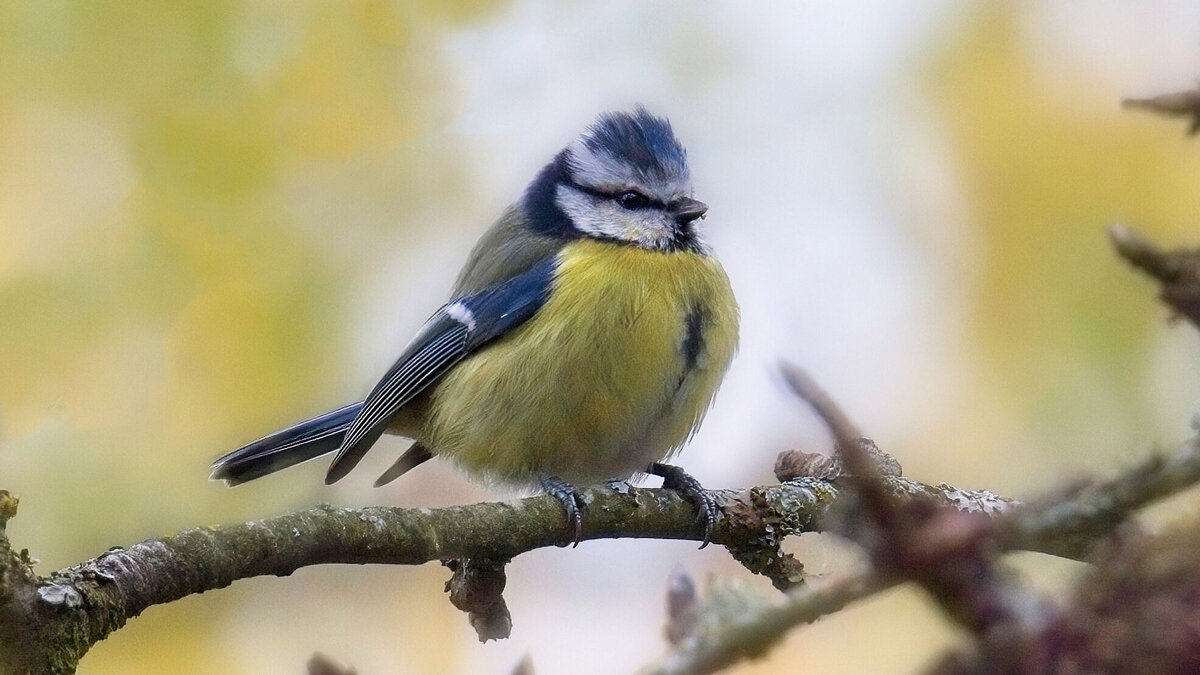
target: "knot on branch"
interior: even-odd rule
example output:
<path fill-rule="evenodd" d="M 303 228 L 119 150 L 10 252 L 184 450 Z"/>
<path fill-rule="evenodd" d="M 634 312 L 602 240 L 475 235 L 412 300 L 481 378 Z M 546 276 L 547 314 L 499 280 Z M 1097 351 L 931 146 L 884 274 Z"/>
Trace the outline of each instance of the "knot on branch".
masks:
<path fill-rule="evenodd" d="M 791 554 L 783 552 L 777 542 L 770 544 L 755 546 L 727 546 L 730 555 L 750 571 L 765 576 L 771 580 L 773 586 L 780 591 L 786 591 L 804 582 L 804 565 Z"/>
<path fill-rule="evenodd" d="M 832 480 L 841 476 L 841 465 L 835 456 L 821 453 L 811 453 L 798 450 L 790 450 L 779 453 L 774 466 L 774 474 L 781 483 L 804 477 Z"/>
<path fill-rule="evenodd" d="M 512 626 L 511 615 L 502 596 L 506 581 L 504 563 L 467 559 L 442 561 L 453 573 L 451 579 L 446 582 L 445 590 L 449 595 L 451 603 L 460 610 L 468 613 L 469 622 L 476 631 L 480 642 L 510 637 Z"/>
<path fill-rule="evenodd" d="M 833 454 L 811 453 L 798 450 L 787 450 L 778 455 L 774 468 L 775 477 L 782 482 L 790 481 L 802 477 L 816 478 L 830 481 L 845 477 L 854 477 L 844 466 L 841 458 L 843 451 L 840 446 L 835 445 Z M 872 460 L 879 474 L 888 477 L 899 477 L 903 475 L 902 466 L 895 457 L 881 450 L 871 438 L 859 437 L 854 441 Z"/>
<path fill-rule="evenodd" d="M 17 513 L 19 499 L 6 490 L 0 490 L 0 531 L 6 527 L 8 521 L 12 519 Z"/>

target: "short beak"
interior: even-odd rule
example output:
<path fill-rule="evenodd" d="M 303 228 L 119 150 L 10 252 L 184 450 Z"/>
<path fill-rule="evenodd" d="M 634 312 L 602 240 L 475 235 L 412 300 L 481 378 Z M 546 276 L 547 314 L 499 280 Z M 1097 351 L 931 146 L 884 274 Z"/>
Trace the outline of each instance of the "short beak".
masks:
<path fill-rule="evenodd" d="M 669 212 L 678 224 L 684 225 L 692 221 L 705 215 L 708 209 L 706 204 L 698 200 L 691 198 L 683 198 L 670 204 L 669 208 Z"/>

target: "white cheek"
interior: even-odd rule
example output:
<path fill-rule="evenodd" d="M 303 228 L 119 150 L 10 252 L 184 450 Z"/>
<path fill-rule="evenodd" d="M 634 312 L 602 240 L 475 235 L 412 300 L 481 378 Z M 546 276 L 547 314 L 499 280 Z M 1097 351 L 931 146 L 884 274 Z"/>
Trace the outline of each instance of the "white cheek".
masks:
<path fill-rule="evenodd" d="M 664 215 L 651 210 L 627 210 L 609 200 L 600 200 L 560 186 L 556 198 L 557 204 L 572 221 L 575 227 L 582 232 L 594 236 L 630 242 L 648 248 L 666 248 L 670 243 L 672 234 L 671 225 Z"/>

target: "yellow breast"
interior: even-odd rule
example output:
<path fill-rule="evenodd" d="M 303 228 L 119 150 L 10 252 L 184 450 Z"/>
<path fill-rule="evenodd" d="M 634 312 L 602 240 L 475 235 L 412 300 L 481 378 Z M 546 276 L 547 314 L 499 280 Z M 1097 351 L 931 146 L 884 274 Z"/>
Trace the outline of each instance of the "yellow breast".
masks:
<path fill-rule="evenodd" d="M 687 252 L 660 252 L 582 239 L 563 248 L 558 255 L 558 269 L 547 302 L 529 322 L 460 363 L 433 389 L 418 437 L 438 454 L 451 458 L 471 472 L 506 480 L 529 480 L 544 472 L 579 484 L 626 477 L 678 449 L 697 428 L 731 360 L 737 342 L 738 312 L 726 275 L 714 258 Z"/>

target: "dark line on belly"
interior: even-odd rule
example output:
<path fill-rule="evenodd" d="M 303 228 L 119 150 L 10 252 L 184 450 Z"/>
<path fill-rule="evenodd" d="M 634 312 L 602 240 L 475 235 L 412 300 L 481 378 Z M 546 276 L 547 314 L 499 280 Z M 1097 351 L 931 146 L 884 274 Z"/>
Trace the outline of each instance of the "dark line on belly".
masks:
<path fill-rule="evenodd" d="M 691 309 L 685 319 L 685 334 L 682 346 L 684 358 L 684 367 L 677 385 L 676 389 L 682 386 L 683 382 L 696 366 L 703 346 L 703 325 L 706 313 L 703 307 L 696 306 Z"/>

